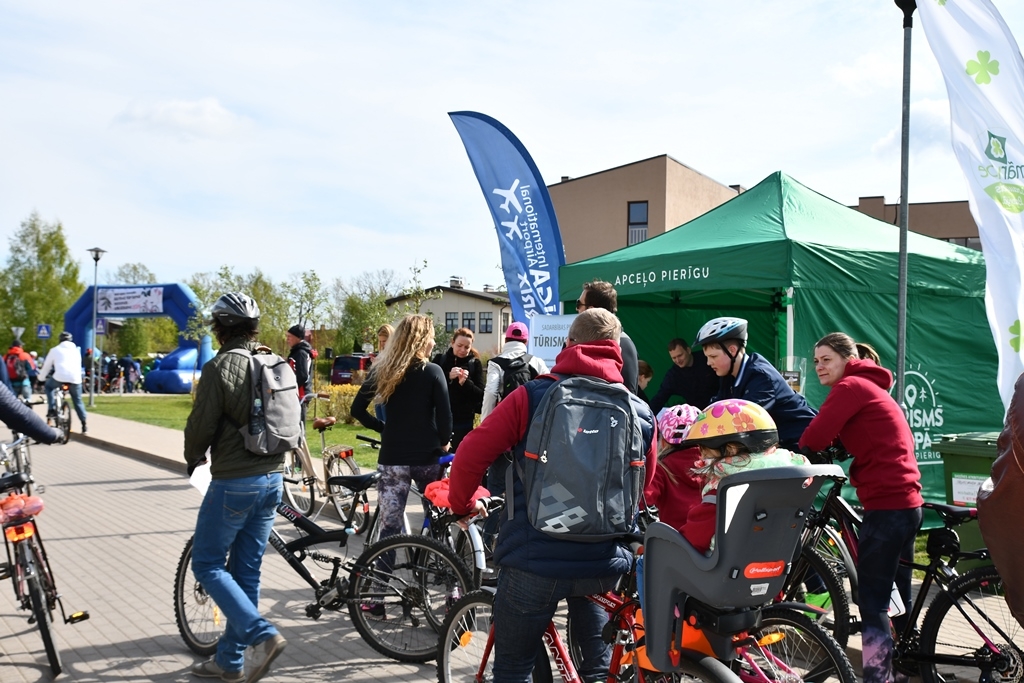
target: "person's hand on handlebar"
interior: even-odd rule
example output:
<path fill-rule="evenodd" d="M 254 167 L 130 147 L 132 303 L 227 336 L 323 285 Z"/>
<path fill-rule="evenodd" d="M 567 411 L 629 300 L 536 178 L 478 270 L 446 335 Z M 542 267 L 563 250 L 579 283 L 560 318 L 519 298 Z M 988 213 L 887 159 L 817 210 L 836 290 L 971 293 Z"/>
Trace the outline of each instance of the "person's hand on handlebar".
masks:
<path fill-rule="evenodd" d="M 468 530 L 469 521 L 476 517 L 484 518 L 488 517 L 488 499 L 484 498 L 475 500 L 473 509 L 469 514 L 457 520 L 458 525 L 463 531 Z"/>

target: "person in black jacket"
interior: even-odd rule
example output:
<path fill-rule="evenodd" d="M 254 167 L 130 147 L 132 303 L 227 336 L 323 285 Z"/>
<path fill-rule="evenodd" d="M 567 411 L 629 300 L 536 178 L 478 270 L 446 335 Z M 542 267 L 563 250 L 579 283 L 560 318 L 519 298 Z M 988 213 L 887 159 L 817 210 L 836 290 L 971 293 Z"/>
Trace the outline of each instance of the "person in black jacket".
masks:
<path fill-rule="evenodd" d="M 485 385 L 484 370 L 477 351 L 473 347 L 473 332 L 466 327 L 457 329 L 454 333 L 451 346 L 445 353 L 437 355 L 432 362 L 440 366 L 447 380 L 453 424 L 451 449 L 455 451 L 462 440 L 473 428 L 475 417 L 481 411 Z"/>
<path fill-rule="evenodd" d="M 60 429 L 52 428 L 27 405 L 23 402 L 6 386 L 0 383 L 0 420 L 12 431 L 29 436 L 37 441 L 47 444 L 53 444 L 63 439 L 63 433 Z"/>
<path fill-rule="evenodd" d="M 652 410 L 656 415 L 666 404 L 672 395 L 680 396 L 684 403 L 695 406 L 701 410 L 708 405 L 718 389 L 719 381 L 713 369 L 709 367 L 704 353 L 692 350 L 689 344 L 682 339 L 677 338 L 669 341 L 668 348 L 673 364 L 666 372 L 656 393 L 650 402 Z"/>
<path fill-rule="evenodd" d="M 288 361 L 296 375 L 300 400 L 313 391 L 313 367 L 312 346 L 305 340 L 306 330 L 300 325 L 294 325 L 286 332 L 286 341 L 291 350 L 288 357 Z M 301 403 L 301 420 L 305 424 L 307 403 Z"/>
<path fill-rule="evenodd" d="M 452 431 L 452 418 L 445 376 L 438 365 L 428 362 L 435 343 L 433 322 L 428 316 L 408 315 L 398 324 L 385 349 L 376 359 L 365 382 L 361 385 L 351 407 L 351 413 L 363 426 L 381 433 L 381 446 L 378 459 L 378 470 L 382 475 L 377 486 L 382 538 L 403 532 L 403 515 L 408 497 L 411 481 L 415 480 L 421 492 L 430 483 L 440 478 L 442 468 L 438 460 L 447 451 Z M 371 403 L 387 405 L 387 421 L 383 423 L 367 410 Z"/>
<path fill-rule="evenodd" d="M 817 412 L 809 406 L 803 396 L 793 390 L 771 363 L 757 353 L 746 354 L 747 321 L 741 318 L 721 317 L 707 322 L 699 331 L 694 346 L 702 346 L 708 364 L 720 378 L 719 392 L 711 401 L 733 398 L 743 399 L 756 403 L 768 411 L 776 424 L 781 448 L 799 452 L 799 439 Z"/>

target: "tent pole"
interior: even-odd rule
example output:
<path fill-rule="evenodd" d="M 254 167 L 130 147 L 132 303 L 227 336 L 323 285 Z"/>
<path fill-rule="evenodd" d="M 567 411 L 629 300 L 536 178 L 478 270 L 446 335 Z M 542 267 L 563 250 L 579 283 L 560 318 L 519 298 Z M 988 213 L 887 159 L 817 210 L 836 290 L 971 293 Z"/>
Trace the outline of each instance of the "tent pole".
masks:
<path fill-rule="evenodd" d="M 911 38 L 913 22 L 912 15 L 916 7 L 916 0 L 895 0 L 895 4 L 903 11 L 904 46 L 901 141 L 901 178 L 899 220 L 900 233 L 899 250 L 896 378 L 896 400 L 903 407 L 905 394 L 904 389 L 906 346 L 907 306 L 908 237 L 909 215 L 908 200 L 909 156 Z"/>

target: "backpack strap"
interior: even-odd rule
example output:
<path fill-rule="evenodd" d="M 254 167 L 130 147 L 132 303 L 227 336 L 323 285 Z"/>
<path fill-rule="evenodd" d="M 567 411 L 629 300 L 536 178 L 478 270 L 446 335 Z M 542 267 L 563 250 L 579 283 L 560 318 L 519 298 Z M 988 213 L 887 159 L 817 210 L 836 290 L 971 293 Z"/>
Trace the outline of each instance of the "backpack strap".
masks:
<path fill-rule="evenodd" d="M 506 470 L 505 505 L 507 512 L 507 519 L 511 520 L 515 515 L 514 502 L 514 484 L 513 469 L 517 473 L 522 481 L 525 475 L 523 468 L 517 457 L 513 454 L 512 461 Z M 548 373 L 537 377 L 536 379 L 550 380 L 550 384 L 541 395 L 541 399 L 560 381 L 570 377 L 570 375 L 557 375 L 553 373 Z M 535 407 L 533 400 L 533 392 L 527 392 L 529 404 L 531 425 L 537 407 L 540 403 L 539 399 Z M 522 437 L 525 441 L 526 434 Z"/>

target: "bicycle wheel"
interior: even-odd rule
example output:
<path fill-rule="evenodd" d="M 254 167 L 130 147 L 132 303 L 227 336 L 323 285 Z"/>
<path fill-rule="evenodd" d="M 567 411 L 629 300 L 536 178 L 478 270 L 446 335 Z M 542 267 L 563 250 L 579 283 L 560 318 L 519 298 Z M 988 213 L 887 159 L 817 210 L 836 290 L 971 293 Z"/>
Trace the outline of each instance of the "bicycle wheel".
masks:
<path fill-rule="evenodd" d="M 60 409 L 59 418 L 58 418 L 60 426 L 64 433 L 62 443 L 66 444 L 70 440 L 71 426 L 71 407 L 67 402 L 63 402 Z"/>
<path fill-rule="evenodd" d="M 364 530 L 368 516 L 362 508 L 361 496 L 355 492 L 345 487 L 327 485 L 328 493 L 340 520 L 344 522 L 349 516 L 354 505 L 357 509 L 352 521 L 354 533 L 359 534 Z M 324 465 L 326 478 L 349 475 L 360 475 L 360 469 L 353 457 L 342 457 L 336 452 L 331 452 L 330 448 L 324 455 Z"/>
<path fill-rule="evenodd" d="M 175 618 L 180 635 L 188 648 L 197 655 L 209 656 L 215 653 L 217 643 L 226 626 L 226 622 L 217 606 L 191 572 L 193 537 L 185 545 L 177 567 L 174 584 L 174 602 Z"/>
<path fill-rule="evenodd" d="M 1024 644 L 1024 634 L 1005 602 L 1003 582 L 995 568 L 990 566 L 971 570 L 954 581 L 947 592 L 939 592 L 929 607 L 922 624 L 920 639 L 920 651 L 923 659 L 933 655 L 959 658 L 959 663 L 920 663 L 920 674 L 924 683 L 958 680 L 962 681 L 986 679 L 996 681 L 1018 681 L 1024 671 L 1022 664 L 1022 648 Z M 999 654 L 994 651 L 990 643 L 999 648 Z"/>
<path fill-rule="evenodd" d="M 787 609 L 770 607 L 763 610 L 761 627 L 750 633 L 750 641 L 737 647 L 739 657 L 731 663 L 734 671 L 743 679 L 776 681 L 782 683 L 798 680 L 820 683 L 831 681 L 842 683 L 857 683 L 857 678 L 853 668 L 843 649 L 825 629 L 802 613 Z"/>
<path fill-rule="evenodd" d="M 285 480 L 283 484 L 284 495 L 289 505 L 302 514 L 307 516 L 312 514 L 315 504 L 315 490 L 316 486 L 315 473 L 306 470 L 303 464 L 302 454 L 297 447 L 285 453 L 282 470 Z M 292 479 L 295 483 L 288 481 Z"/>
<path fill-rule="evenodd" d="M 824 614 L 805 612 L 807 616 L 814 619 L 827 630 L 831 632 L 836 641 L 845 649 L 850 633 L 851 620 L 849 601 L 845 583 L 836 573 L 835 564 L 823 556 L 815 548 L 803 547 L 799 559 L 795 562 L 783 594 L 783 600 L 803 602 L 827 610 Z"/>
<path fill-rule="evenodd" d="M 464 683 L 476 680 L 478 672 L 482 674 L 482 680 L 488 681 L 492 679 L 494 652 L 490 652 L 486 662 L 484 656 L 493 619 L 493 594 L 485 590 L 477 590 L 466 595 L 451 607 L 442 626 L 441 636 L 438 640 L 436 658 L 438 683 Z M 545 648 L 543 660 L 538 660 L 533 670 L 532 683 L 551 683 L 553 675 L 549 659 Z"/>
<path fill-rule="evenodd" d="M 348 599 L 350 615 L 357 630 L 367 643 L 377 651 L 398 661 L 423 663 L 435 658 L 439 634 L 448 608 L 471 589 L 473 579 L 462 562 L 451 549 L 429 537 L 417 535 L 399 535 L 386 538 L 367 548 L 358 560 L 350 578 Z"/>
<path fill-rule="evenodd" d="M 54 677 L 62 672 L 62 664 L 60 654 L 57 648 L 52 630 L 53 622 L 52 614 L 45 588 L 49 576 L 41 550 L 37 544 L 30 540 L 21 542 L 22 561 L 25 574 L 27 587 L 34 621 L 40 632 L 50 667 Z"/>

